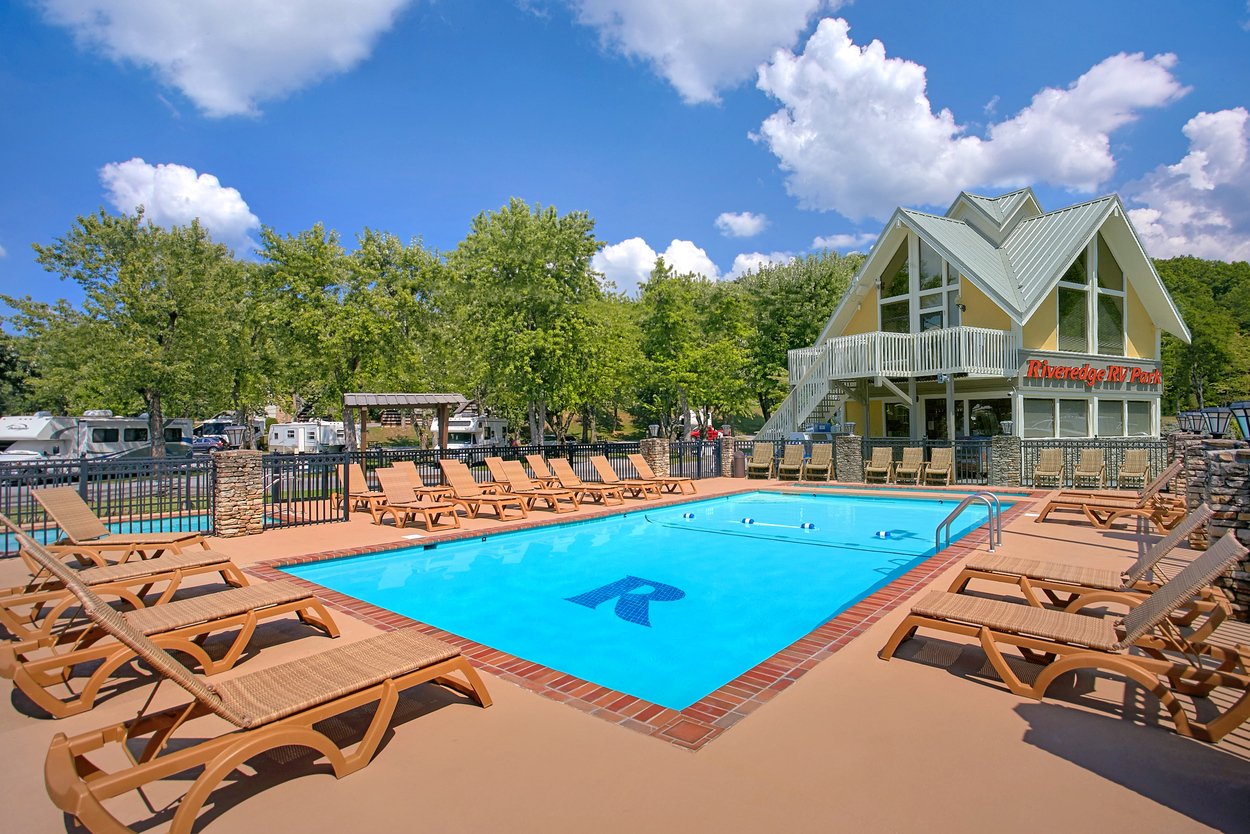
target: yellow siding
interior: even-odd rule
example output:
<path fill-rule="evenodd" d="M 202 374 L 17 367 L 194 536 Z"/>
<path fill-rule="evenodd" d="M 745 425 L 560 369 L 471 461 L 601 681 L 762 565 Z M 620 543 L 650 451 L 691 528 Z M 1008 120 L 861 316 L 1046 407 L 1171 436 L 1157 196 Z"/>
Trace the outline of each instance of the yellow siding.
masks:
<path fill-rule="evenodd" d="M 870 424 L 867 436 L 872 437 L 885 437 L 884 406 L 883 401 L 875 400 L 870 403 Z"/>
<path fill-rule="evenodd" d="M 853 316 L 841 333 L 833 335 L 853 335 L 877 331 L 878 290 L 874 287 L 868 293 L 860 303 L 860 308 Z"/>
<path fill-rule="evenodd" d="M 1007 331 L 1011 329 L 1011 317 L 978 288 L 965 278 L 960 281 L 960 299 L 967 309 L 960 315 L 961 324 L 969 326 Z"/>
<path fill-rule="evenodd" d="M 1029 320 L 1025 322 L 1022 332 L 1023 348 L 1027 350 L 1045 350 L 1052 351 L 1057 350 L 1057 290 L 1052 290 L 1044 301 Z"/>
<path fill-rule="evenodd" d="M 845 404 L 845 421 L 856 423 L 856 430 L 860 435 L 864 435 L 867 428 L 863 416 L 863 410 L 862 405 L 858 402 L 850 401 Z"/>
<path fill-rule="evenodd" d="M 1159 359 L 1155 354 L 1155 325 L 1130 282 L 1126 294 L 1126 315 L 1127 321 L 1126 356 L 1137 358 Z"/>

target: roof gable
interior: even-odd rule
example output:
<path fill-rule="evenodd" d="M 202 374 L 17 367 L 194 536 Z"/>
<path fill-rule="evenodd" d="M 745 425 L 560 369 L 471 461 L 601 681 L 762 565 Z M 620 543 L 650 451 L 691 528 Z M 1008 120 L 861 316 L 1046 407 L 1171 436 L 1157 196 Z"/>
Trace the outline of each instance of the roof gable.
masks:
<path fill-rule="evenodd" d="M 992 298 L 1019 325 L 1028 320 L 1096 234 L 1101 231 L 1125 273 L 1134 277 L 1133 286 L 1157 326 L 1187 341 L 1191 336 L 1133 229 L 1117 195 L 1107 196 L 1043 214 L 1030 188 L 994 198 L 962 193 L 944 216 L 900 208 L 892 215 L 817 341 L 817 346 L 841 331 L 897 249 L 901 237 L 909 229 L 959 269 L 963 276 Z M 976 221 L 1008 224 L 1011 230 L 998 242 Z"/>

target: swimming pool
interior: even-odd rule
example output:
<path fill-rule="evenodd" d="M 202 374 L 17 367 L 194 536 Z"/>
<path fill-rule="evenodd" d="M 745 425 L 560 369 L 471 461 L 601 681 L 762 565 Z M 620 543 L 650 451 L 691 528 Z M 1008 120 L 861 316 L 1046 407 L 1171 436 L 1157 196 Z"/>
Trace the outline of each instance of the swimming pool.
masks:
<path fill-rule="evenodd" d="M 285 567 L 293 575 L 532 662 L 679 711 L 752 668 L 932 555 L 934 529 L 963 496 L 934 500 L 836 495 L 803 495 L 755 492 L 475 539 Z M 984 506 L 967 508 L 954 526 L 952 541 L 985 521 Z"/>
<path fill-rule="evenodd" d="M 191 532 L 207 532 L 213 529 L 213 518 L 209 513 L 192 515 L 155 518 L 136 521 L 113 522 L 106 525 L 113 533 Z M 45 545 L 53 543 L 63 536 L 59 527 L 52 526 L 28 532 L 38 542 Z M 6 532 L 3 536 L 2 544 L 6 553 L 16 553 L 19 547 L 12 535 Z"/>

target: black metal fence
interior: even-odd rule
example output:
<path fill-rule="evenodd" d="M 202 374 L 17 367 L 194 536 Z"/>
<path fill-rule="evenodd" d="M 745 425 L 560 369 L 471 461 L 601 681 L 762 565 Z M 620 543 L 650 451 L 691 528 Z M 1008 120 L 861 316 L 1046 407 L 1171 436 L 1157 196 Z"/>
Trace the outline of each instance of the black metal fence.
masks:
<path fill-rule="evenodd" d="M 262 474 L 265 499 L 264 528 L 269 529 L 347 520 L 347 504 L 337 499 L 345 492 L 341 477 L 342 467 L 349 457 L 341 452 L 310 455 L 267 455 L 262 458 Z"/>
<path fill-rule="evenodd" d="M 955 480 L 956 484 L 979 485 L 989 485 L 992 457 L 992 438 L 988 437 L 957 438 L 954 442 Z M 931 459 L 933 448 L 944 448 L 952 446 L 952 442 L 948 440 L 893 438 L 863 438 L 863 455 L 865 460 L 869 460 L 875 448 L 887 447 L 892 449 L 892 456 L 895 461 L 902 460 L 902 450 L 907 447 L 922 447 L 925 452 L 925 460 Z"/>
<path fill-rule="evenodd" d="M 1147 449 L 1149 464 L 1147 479 L 1153 478 L 1169 464 L 1167 440 L 1151 438 L 1076 438 L 1070 439 L 1049 439 L 1023 440 L 1021 451 L 1021 472 L 1022 486 L 1033 487 L 1033 474 L 1043 449 L 1059 448 L 1063 450 L 1064 464 L 1064 486 L 1070 486 L 1083 449 L 1099 449 L 1103 451 L 1108 487 L 1118 486 L 1118 476 L 1127 452 L 1133 449 Z M 1141 484 L 1133 484 L 1135 488 Z"/>
<path fill-rule="evenodd" d="M 59 538 L 60 532 L 32 496 L 32 490 L 54 486 L 73 486 L 97 515 L 117 532 L 213 531 L 215 468 L 210 458 L 182 457 L 162 459 L 147 458 L 99 460 L 88 459 L 10 463 L 0 465 L 0 511 L 39 541 L 49 543 Z M 5 555 L 16 554 L 17 547 L 11 536 L 5 535 L 3 541 Z"/>

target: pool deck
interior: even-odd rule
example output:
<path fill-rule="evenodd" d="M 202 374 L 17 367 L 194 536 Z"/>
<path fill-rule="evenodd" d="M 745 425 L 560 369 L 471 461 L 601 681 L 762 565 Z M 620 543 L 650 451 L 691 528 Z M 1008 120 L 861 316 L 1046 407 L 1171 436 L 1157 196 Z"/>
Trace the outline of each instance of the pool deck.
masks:
<path fill-rule="evenodd" d="M 984 657 L 973 643 L 955 638 L 911 640 L 886 664 L 875 654 L 906 612 L 908 596 L 924 587 L 945 588 L 969 551 L 986 546 L 979 532 L 940 555 L 943 562 L 855 614 L 857 624 L 813 640 L 789 669 L 772 669 L 736 707 L 719 715 L 630 716 L 605 715 L 604 693 L 561 689 L 539 669 L 509 668 L 507 658 L 475 657 L 495 704 L 485 711 L 427 684 L 403 696 L 392 733 L 371 765 L 339 783 L 300 752 L 259 757 L 250 776 L 219 789 L 201 819 L 209 832 L 423 830 L 478 832 L 791 831 L 1052 831 L 1059 827 L 1147 832 L 1250 831 L 1250 730 L 1244 727 L 1212 746 L 1173 734 L 1149 697 L 1113 678 L 1081 677 L 1079 688 L 1039 703 L 1009 694 L 984 668 Z M 151 689 L 134 685 L 82 715 L 55 722 L 0 708 L 1 772 L 8 800 L 0 832 L 61 832 L 71 827 L 45 796 L 41 763 L 52 732 L 76 733 L 132 716 Z M 403 535 L 425 531 L 374 526 L 360 513 L 350 522 L 271 531 L 260 536 L 212 542 L 259 576 L 270 562 L 326 553 L 412 545 Z M 1073 521 L 1035 524 L 1024 500 L 1009 512 L 1003 553 L 1122 566 L 1144 538 L 1132 523 L 1105 534 Z M 290 619 L 261 626 L 253 653 L 224 678 L 319 650 L 333 643 Z M 335 614 L 346 641 L 396 624 L 340 599 Z M 760 487 L 760 481 L 700 480 L 700 497 Z M 148 821 L 153 813 L 134 795 L 113 807 L 125 821 Z M 518 526 L 489 518 L 463 522 L 472 536 Z M 1236 623 L 1220 628 L 1221 638 L 1250 645 L 1250 625 Z M 21 581 L 20 563 L 0 562 L 0 583 Z M 156 692 L 160 704 L 180 704 L 186 697 L 168 684 Z M 178 794 L 162 786 L 147 793 L 156 809 Z M 354 713 L 331 730 L 348 735 L 364 724 Z M 34 710 L 4 681 L 7 702 Z M 556 519 L 539 509 L 530 516 L 534 524 Z"/>

